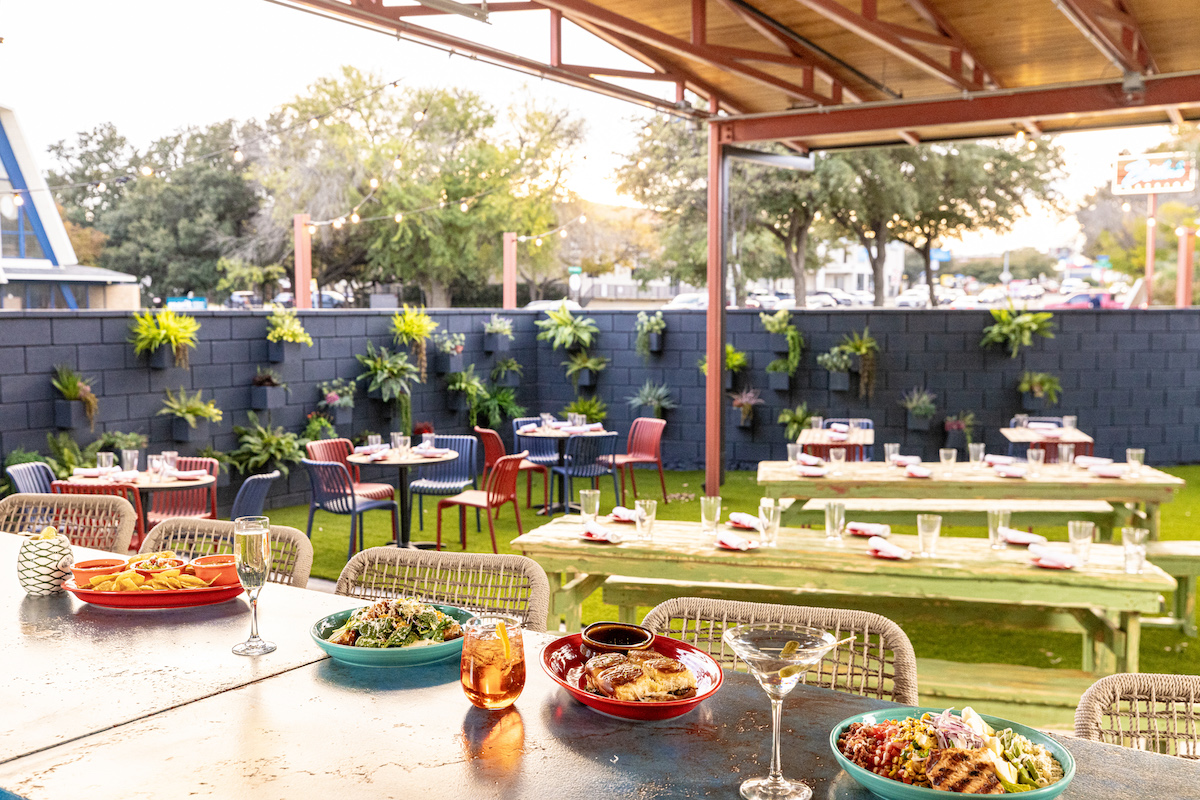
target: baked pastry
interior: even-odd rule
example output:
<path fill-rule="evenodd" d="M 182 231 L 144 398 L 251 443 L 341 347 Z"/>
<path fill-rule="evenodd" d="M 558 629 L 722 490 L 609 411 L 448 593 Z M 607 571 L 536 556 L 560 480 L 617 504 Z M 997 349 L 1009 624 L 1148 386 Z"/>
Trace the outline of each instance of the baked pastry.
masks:
<path fill-rule="evenodd" d="M 599 695 L 625 701 L 646 702 L 673 700 L 694 696 L 697 688 L 695 677 L 687 667 L 677 660 L 666 657 L 655 651 L 631 651 L 628 655 L 617 653 L 601 654 L 588 660 L 584 668 L 587 690 Z"/>

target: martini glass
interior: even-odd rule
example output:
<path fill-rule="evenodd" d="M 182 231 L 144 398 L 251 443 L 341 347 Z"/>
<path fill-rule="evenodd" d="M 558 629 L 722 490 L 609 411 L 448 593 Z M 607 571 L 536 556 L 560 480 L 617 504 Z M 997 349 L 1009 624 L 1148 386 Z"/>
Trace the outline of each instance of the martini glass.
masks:
<path fill-rule="evenodd" d="M 768 777 L 749 779 L 740 785 L 740 795 L 747 800 L 807 800 L 812 797 L 812 790 L 802 782 L 783 778 L 780 760 L 780 733 L 784 698 L 799 682 L 805 672 L 836 646 L 837 639 L 827 631 L 786 623 L 753 623 L 726 629 L 722 639 L 749 668 L 769 697 L 772 705 L 773 739 L 771 765 Z"/>

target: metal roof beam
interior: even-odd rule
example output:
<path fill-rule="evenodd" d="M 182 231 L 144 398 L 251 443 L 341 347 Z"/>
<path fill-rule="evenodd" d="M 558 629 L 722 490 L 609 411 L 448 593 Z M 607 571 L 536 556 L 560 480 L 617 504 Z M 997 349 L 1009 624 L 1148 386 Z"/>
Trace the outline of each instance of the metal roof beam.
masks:
<path fill-rule="evenodd" d="M 1126 72 L 1149 74 L 1158 72 L 1157 65 L 1147 45 L 1138 22 L 1126 5 L 1125 0 L 1053 0 L 1055 5 L 1105 57 Z"/>

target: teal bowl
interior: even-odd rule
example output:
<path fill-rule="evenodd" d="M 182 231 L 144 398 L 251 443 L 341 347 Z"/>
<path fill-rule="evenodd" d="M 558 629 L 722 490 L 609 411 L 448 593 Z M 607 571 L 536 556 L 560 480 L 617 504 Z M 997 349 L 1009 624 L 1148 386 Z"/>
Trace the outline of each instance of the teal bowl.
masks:
<path fill-rule="evenodd" d="M 315 623 L 309 632 L 315 643 L 336 661 L 357 666 L 376 667 L 410 667 L 430 664 L 461 658 L 463 638 L 437 644 L 396 648 L 362 648 L 331 643 L 326 640 L 334 631 L 341 627 L 357 608 L 352 608 L 328 616 Z M 432 604 L 435 608 L 452 617 L 462 624 L 473 617 L 475 613 L 456 607 Z"/>
<path fill-rule="evenodd" d="M 837 743 L 843 731 L 853 723 L 873 724 L 884 720 L 901 720 L 907 717 L 918 717 L 926 712 L 941 713 L 945 707 L 902 707 L 875 711 L 852 716 L 835 725 L 830 734 L 830 746 L 835 758 L 844 771 L 872 794 L 886 800 L 945 800 L 951 793 L 913 786 L 881 776 L 852 763 L 838 750 Z M 1018 794 L 1024 800 L 1052 800 L 1064 792 L 1074 777 L 1076 766 L 1072 755 L 1056 740 L 1031 728 L 997 717 L 981 714 L 982 718 L 993 728 L 999 730 L 1009 728 L 1033 742 L 1046 747 L 1059 762 L 1065 772 L 1063 778 L 1052 785 Z"/>

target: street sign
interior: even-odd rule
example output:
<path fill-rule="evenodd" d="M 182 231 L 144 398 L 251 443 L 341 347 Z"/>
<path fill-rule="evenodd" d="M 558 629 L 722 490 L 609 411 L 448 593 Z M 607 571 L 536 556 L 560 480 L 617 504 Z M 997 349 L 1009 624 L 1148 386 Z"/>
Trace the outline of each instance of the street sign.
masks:
<path fill-rule="evenodd" d="M 1190 153 L 1176 152 L 1177 153 L 1147 154 L 1117 157 L 1112 189 L 1113 195 L 1127 195 L 1190 192 L 1196 188 L 1196 168 L 1194 156 Z"/>
<path fill-rule="evenodd" d="M 167 297 L 165 307 L 170 310 L 178 311 L 203 310 L 207 309 L 207 297 Z"/>
<path fill-rule="evenodd" d="M 951 250 L 939 248 L 932 248 L 930 254 L 931 261 L 938 262 L 950 262 L 952 258 Z"/>
<path fill-rule="evenodd" d="M 578 292 L 581 286 L 581 277 L 579 273 L 569 275 L 568 286 L 572 292 Z"/>
<path fill-rule="evenodd" d="M 568 275 L 577 275 L 582 273 L 582 268 L 579 266 L 572 266 L 568 268 Z"/>

